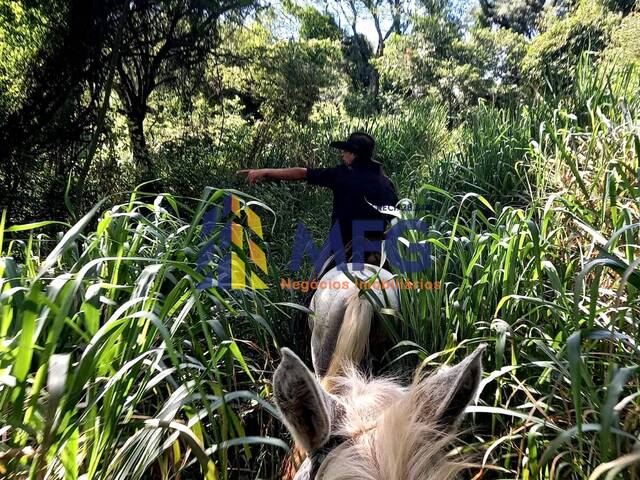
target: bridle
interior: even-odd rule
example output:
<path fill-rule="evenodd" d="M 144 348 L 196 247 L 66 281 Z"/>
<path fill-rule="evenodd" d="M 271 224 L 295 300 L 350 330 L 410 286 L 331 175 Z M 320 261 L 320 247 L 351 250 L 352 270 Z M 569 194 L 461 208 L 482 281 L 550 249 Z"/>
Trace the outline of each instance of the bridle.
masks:
<path fill-rule="evenodd" d="M 339 447 L 348 442 L 352 442 L 361 435 L 377 428 L 377 424 L 373 424 L 364 430 L 355 434 L 354 436 L 349 437 L 341 435 L 332 435 L 321 448 L 312 450 L 308 453 L 307 457 L 311 463 L 311 470 L 309 480 L 315 480 L 317 474 L 322 464 L 331 453 Z"/>
<path fill-rule="evenodd" d="M 311 471 L 309 480 L 313 480 L 315 479 L 321 465 L 329 454 L 344 443 L 350 439 L 344 436 L 336 435 L 330 437 L 321 448 L 312 450 L 308 454 L 308 458 L 311 463 Z"/>
<path fill-rule="evenodd" d="M 311 462 L 310 474 L 307 480 L 315 480 L 316 477 L 322 464 L 331 453 L 339 447 L 348 442 L 354 442 L 359 436 L 377 428 L 377 423 L 373 423 L 362 430 L 349 436 L 341 435 L 331 435 L 327 441 L 320 448 L 310 450 L 307 454 L 307 459 Z"/>

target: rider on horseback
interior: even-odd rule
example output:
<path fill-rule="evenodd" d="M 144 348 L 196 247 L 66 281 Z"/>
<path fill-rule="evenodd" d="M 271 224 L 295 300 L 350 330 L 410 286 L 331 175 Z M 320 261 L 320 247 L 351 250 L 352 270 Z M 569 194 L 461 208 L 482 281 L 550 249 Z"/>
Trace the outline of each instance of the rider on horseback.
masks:
<path fill-rule="evenodd" d="M 353 261 L 352 241 L 354 236 L 353 227 L 355 220 L 382 221 L 382 228 L 377 231 L 363 231 L 363 238 L 370 241 L 382 241 L 389 222 L 389 217 L 369 204 L 385 208 L 394 207 L 398 201 L 395 187 L 384 171 L 381 164 L 373 158 L 375 142 L 371 136 L 362 132 L 356 132 L 351 134 L 347 140 L 330 142 L 330 146 L 341 150 L 342 165 L 326 168 L 305 168 L 301 167 L 270 169 L 257 169 L 241 170 L 236 173 L 247 174 L 247 181 L 252 184 L 264 179 L 275 179 L 289 181 L 306 180 L 309 184 L 323 186 L 331 189 L 333 193 L 332 225 L 338 224 L 347 262 Z M 381 252 L 365 249 L 365 263 L 379 263 Z"/>

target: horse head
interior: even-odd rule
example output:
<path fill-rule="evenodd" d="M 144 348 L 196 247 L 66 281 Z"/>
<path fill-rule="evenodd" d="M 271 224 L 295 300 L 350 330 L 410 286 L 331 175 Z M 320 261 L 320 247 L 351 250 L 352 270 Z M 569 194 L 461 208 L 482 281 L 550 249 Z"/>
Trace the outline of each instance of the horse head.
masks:
<path fill-rule="evenodd" d="M 290 349 L 282 348 L 282 361 L 275 372 L 273 382 L 275 398 L 286 424 L 298 446 L 306 452 L 307 456 L 295 476 L 295 480 L 444 480 L 452 478 L 461 468 L 460 463 L 449 460 L 444 453 L 455 435 L 455 431 L 466 407 L 474 398 L 481 379 L 483 345 L 457 365 L 439 371 L 428 377 L 417 374 L 412 385 L 407 388 L 390 379 L 365 377 L 353 366 L 345 365 L 339 377 L 333 378 L 328 388 L 325 377 L 321 382 Z"/>

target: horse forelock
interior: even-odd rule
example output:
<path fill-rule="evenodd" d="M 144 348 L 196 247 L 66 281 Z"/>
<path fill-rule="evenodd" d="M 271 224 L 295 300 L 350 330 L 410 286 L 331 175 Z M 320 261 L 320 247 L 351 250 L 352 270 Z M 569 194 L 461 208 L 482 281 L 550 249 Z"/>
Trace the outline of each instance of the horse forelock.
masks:
<path fill-rule="evenodd" d="M 461 470 L 461 464 L 453 461 L 443 454 L 454 440 L 455 434 L 444 432 L 433 422 L 416 410 L 416 383 L 410 387 L 403 387 L 394 378 L 367 378 L 351 366 L 345 369 L 344 374 L 330 381 L 332 396 L 341 405 L 337 410 L 341 414 L 333 420 L 332 435 L 341 435 L 349 440 L 334 450 L 327 459 L 317 479 L 328 480 L 366 479 L 375 480 L 391 479 L 422 480 L 450 480 Z"/>

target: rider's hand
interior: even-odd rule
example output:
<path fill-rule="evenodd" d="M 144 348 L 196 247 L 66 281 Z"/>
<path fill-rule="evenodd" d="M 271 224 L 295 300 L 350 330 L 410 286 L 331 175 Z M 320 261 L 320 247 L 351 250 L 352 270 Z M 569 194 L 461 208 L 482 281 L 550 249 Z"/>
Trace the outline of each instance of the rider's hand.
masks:
<path fill-rule="evenodd" d="M 243 169 L 245 170 L 240 170 L 235 173 L 238 174 L 242 174 L 246 175 L 247 181 L 250 185 L 252 185 L 266 178 L 266 169 Z"/>

